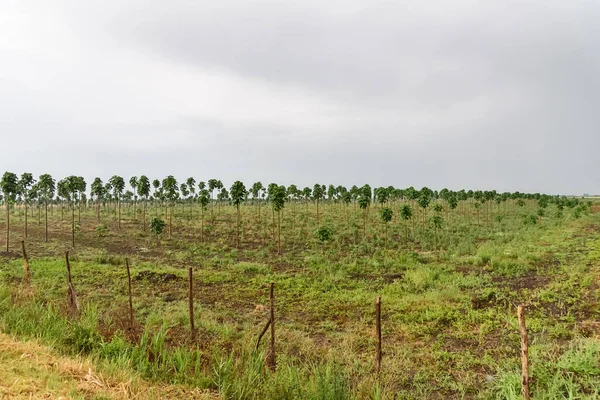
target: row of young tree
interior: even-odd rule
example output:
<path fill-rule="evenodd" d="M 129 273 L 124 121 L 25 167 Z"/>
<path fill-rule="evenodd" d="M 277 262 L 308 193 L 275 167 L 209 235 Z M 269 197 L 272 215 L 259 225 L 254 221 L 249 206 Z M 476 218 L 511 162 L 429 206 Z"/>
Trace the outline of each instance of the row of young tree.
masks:
<path fill-rule="evenodd" d="M 81 212 L 82 207 L 95 206 L 98 220 L 101 208 L 114 203 L 119 229 L 121 229 L 121 203 L 141 206 L 143 231 L 147 230 L 147 204 L 159 204 L 164 206 L 168 217 L 169 235 L 173 225 L 172 221 L 175 204 L 199 204 L 201 212 L 201 241 L 204 233 L 204 213 L 211 204 L 214 212 L 215 203 L 219 208 L 223 203 L 232 204 L 236 209 L 236 246 L 240 244 L 240 206 L 249 201 L 257 205 L 260 216 L 260 203 L 271 203 L 274 215 L 277 213 L 278 249 L 281 250 L 281 212 L 287 203 L 314 203 L 316 207 L 315 221 L 319 227 L 321 217 L 319 209 L 320 202 L 358 207 L 363 210 L 363 230 L 365 234 L 369 209 L 373 203 L 379 205 L 379 215 L 386 228 L 394 216 L 394 210 L 390 205 L 395 202 L 407 202 L 395 211 L 404 222 L 413 219 L 413 206 L 420 208 L 420 221 L 424 230 L 430 205 L 434 212 L 430 220 L 437 234 L 443 222 L 442 211 L 454 210 L 469 203 L 477 210 L 478 218 L 480 209 L 488 220 L 494 203 L 499 207 L 511 199 L 511 204 L 523 207 L 526 201 L 537 203 L 541 214 L 549 204 L 555 204 L 560 212 L 566 207 L 573 208 L 580 206 L 580 199 L 546 195 L 538 193 L 505 192 L 474 190 L 453 191 L 448 189 L 437 191 L 425 187 L 419 190 L 412 187 L 401 189 L 392 186 L 371 188 L 368 184 L 350 187 L 318 184 L 301 189 L 293 184 L 287 187 L 274 183 L 265 186 L 259 181 L 248 187 L 241 181 L 235 181 L 228 190 L 219 179 L 197 181 L 192 176 L 180 183 L 172 174 L 163 179 L 150 179 L 145 175 L 132 177 L 128 180 L 116 175 L 104 182 L 101 178 L 95 178 L 89 188 L 83 177 L 72 175 L 56 181 L 50 174 L 43 174 L 36 180 L 31 173 L 17 174 L 5 171 L 0 182 L 0 199 L 6 206 L 7 252 L 9 243 L 10 221 L 10 206 L 14 204 L 23 207 L 25 212 L 24 237 L 27 238 L 27 209 L 32 206 L 37 206 L 40 219 L 43 208 L 45 217 L 45 240 L 48 241 L 48 205 L 67 205 L 71 212 L 73 246 L 75 242 L 75 211 Z M 318 235 L 326 237 L 327 228 Z"/>

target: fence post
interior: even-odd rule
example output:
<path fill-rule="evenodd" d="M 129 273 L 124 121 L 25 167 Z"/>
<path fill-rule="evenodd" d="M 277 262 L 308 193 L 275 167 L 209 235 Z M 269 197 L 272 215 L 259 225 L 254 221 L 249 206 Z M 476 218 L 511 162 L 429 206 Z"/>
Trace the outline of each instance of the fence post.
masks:
<path fill-rule="evenodd" d="M 25 282 L 28 287 L 30 286 L 31 276 L 30 269 L 30 265 L 29 263 L 25 245 L 25 241 L 21 241 L 23 257 L 24 261 L 25 277 Z"/>
<path fill-rule="evenodd" d="M 129 304 L 130 324 L 130 328 L 133 328 L 134 322 L 134 314 L 132 300 L 132 288 L 131 281 L 130 266 L 128 258 L 125 259 L 126 263 L 127 272 L 128 280 L 128 288 Z"/>
<path fill-rule="evenodd" d="M 530 400 L 529 385 L 529 373 L 528 350 L 528 338 L 526 326 L 525 322 L 524 307 L 521 305 L 519 305 L 517 311 L 520 330 L 521 338 L 521 350 L 522 372 L 522 395 L 524 400 Z"/>
<path fill-rule="evenodd" d="M 274 309 L 275 305 L 274 294 L 274 287 L 275 283 L 271 281 L 270 288 L 270 322 L 271 334 L 270 343 L 269 364 L 270 368 L 274 371 L 276 370 L 276 360 L 275 337 L 275 318 Z"/>
<path fill-rule="evenodd" d="M 192 267 L 189 267 L 188 271 L 189 279 L 189 313 L 191 332 L 191 336 L 192 340 L 194 340 L 195 334 L 194 317 L 193 304 L 193 274 Z"/>
<path fill-rule="evenodd" d="M 68 287 L 69 299 L 70 306 L 75 308 L 78 312 L 80 310 L 80 306 L 78 301 L 74 287 L 72 283 L 71 272 L 71 268 L 69 260 L 69 251 L 66 251 L 65 258 L 66 258 L 67 272 Z"/>
<path fill-rule="evenodd" d="M 381 321 L 381 298 L 379 295 L 376 300 L 376 334 L 377 338 L 376 361 L 377 362 L 376 367 L 376 371 L 378 375 L 381 371 L 382 355 L 382 344 Z"/>

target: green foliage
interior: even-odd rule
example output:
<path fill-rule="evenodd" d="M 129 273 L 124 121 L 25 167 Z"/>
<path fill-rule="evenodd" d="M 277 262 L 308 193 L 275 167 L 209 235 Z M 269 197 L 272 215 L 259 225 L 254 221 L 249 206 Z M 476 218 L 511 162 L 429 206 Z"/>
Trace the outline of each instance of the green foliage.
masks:
<path fill-rule="evenodd" d="M 230 193 L 231 198 L 234 205 L 239 208 L 240 204 L 244 202 L 246 198 L 248 193 L 246 189 L 244 184 L 240 181 L 235 181 L 231 188 Z"/>
<path fill-rule="evenodd" d="M 4 194 L 5 199 L 10 201 L 10 200 L 14 201 L 15 197 L 18 193 L 19 189 L 18 183 L 18 179 L 17 175 L 11 172 L 5 172 L 2 177 L 2 180 L 0 180 L 0 188 Z"/>
<path fill-rule="evenodd" d="M 381 209 L 380 210 L 380 216 L 381 220 L 385 223 L 389 223 L 392 219 L 393 215 L 393 213 L 392 209 L 388 208 L 383 208 Z"/>
<path fill-rule="evenodd" d="M 168 175 L 162 182 L 162 187 L 164 191 L 167 200 L 169 200 L 172 204 L 179 196 L 179 186 L 177 180 L 172 175 Z"/>
<path fill-rule="evenodd" d="M 287 197 L 286 190 L 285 186 L 280 186 L 276 185 L 269 187 L 270 191 L 269 195 L 269 199 L 274 210 L 274 211 L 278 212 L 284 208 Z"/>
<path fill-rule="evenodd" d="M 523 224 L 526 225 L 533 226 L 531 225 L 536 225 L 538 221 L 537 216 L 532 214 L 530 214 L 523 217 Z"/>
<path fill-rule="evenodd" d="M 317 239 L 323 243 L 326 242 L 330 241 L 333 237 L 333 229 L 329 226 L 325 225 L 320 227 L 315 231 L 315 235 Z"/>
<path fill-rule="evenodd" d="M 438 215 L 436 215 L 431 218 L 431 222 L 433 226 L 437 229 L 441 229 L 444 221 L 442 217 Z"/>
<path fill-rule="evenodd" d="M 113 195 L 117 198 L 121 198 L 120 197 L 123 193 L 125 186 L 125 182 L 123 178 L 119 176 L 115 175 L 108 180 L 108 182 L 113 191 Z"/>
<path fill-rule="evenodd" d="M 141 175 L 137 183 L 137 193 L 141 196 L 147 199 L 150 194 L 150 190 L 151 186 L 150 181 L 148 177 L 144 175 Z"/>
<path fill-rule="evenodd" d="M 156 235 L 156 236 L 160 236 L 163 232 L 166 225 L 166 223 L 161 219 L 157 217 L 153 217 L 150 223 L 150 231 Z"/>
<path fill-rule="evenodd" d="M 411 219 L 413 214 L 412 212 L 412 208 L 408 204 L 404 204 L 401 208 L 400 211 L 400 215 L 402 219 L 406 221 Z"/>
<path fill-rule="evenodd" d="M 431 201 L 431 198 L 427 195 L 421 195 L 417 200 L 418 205 L 422 208 L 424 209 L 428 207 Z"/>
<path fill-rule="evenodd" d="M 324 198 L 325 194 L 324 185 L 316 184 L 315 184 L 312 191 L 312 195 L 314 200 L 320 200 Z"/>
<path fill-rule="evenodd" d="M 198 201 L 200 205 L 203 210 L 206 209 L 206 208 L 210 201 L 210 194 L 208 190 L 206 189 L 201 189 L 198 196 Z"/>

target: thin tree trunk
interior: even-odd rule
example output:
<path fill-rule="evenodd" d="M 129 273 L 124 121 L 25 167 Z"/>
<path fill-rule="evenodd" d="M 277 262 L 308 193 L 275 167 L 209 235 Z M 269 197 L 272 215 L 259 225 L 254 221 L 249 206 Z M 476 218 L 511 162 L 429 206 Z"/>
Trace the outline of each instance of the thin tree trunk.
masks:
<path fill-rule="evenodd" d="M 281 211 L 279 211 L 278 214 L 278 253 L 281 254 Z"/>
<path fill-rule="evenodd" d="M 28 228 L 27 230 L 28 224 L 28 215 L 27 213 L 28 209 L 27 205 L 27 201 L 24 202 L 25 208 L 25 217 L 24 232 L 24 236 L 26 240 L 28 236 Z"/>
<path fill-rule="evenodd" d="M 10 211 L 9 213 L 10 202 L 5 194 L 6 215 L 7 224 L 6 243 L 6 251 L 8 254 L 9 248 L 9 244 L 10 226 Z"/>
<path fill-rule="evenodd" d="M 71 208 L 72 210 L 72 246 L 75 247 L 75 212 L 74 208 L 75 204 L 73 203 Z"/>
<path fill-rule="evenodd" d="M 48 204 L 49 203 L 45 202 L 45 242 L 48 242 Z"/>

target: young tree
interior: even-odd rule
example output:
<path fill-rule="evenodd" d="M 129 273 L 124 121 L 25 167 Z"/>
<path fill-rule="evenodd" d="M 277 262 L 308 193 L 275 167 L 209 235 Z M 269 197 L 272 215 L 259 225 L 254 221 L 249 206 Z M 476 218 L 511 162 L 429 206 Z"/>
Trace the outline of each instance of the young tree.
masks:
<path fill-rule="evenodd" d="M 95 198 L 96 202 L 97 220 L 100 223 L 100 203 L 104 198 L 106 194 L 105 188 L 101 178 L 96 177 L 91 185 L 91 196 Z"/>
<path fill-rule="evenodd" d="M 285 186 L 280 186 L 276 185 L 272 186 L 270 184 L 270 189 L 269 198 L 272 205 L 273 209 L 278 215 L 278 254 L 281 254 L 281 212 L 285 205 L 286 197 L 286 190 Z"/>
<path fill-rule="evenodd" d="M 345 206 L 345 214 L 347 222 L 347 227 L 349 231 L 350 229 L 349 216 L 348 210 L 349 206 L 352 201 L 352 194 L 345 188 L 343 188 L 341 192 L 341 199 L 343 203 Z"/>
<path fill-rule="evenodd" d="M 368 209 L 371 203 L 372 199 L 372 194 L 371 187 L 366 183 L 360 190 L 360 194 L 358 200 L 359 206 L 363 211 L 363 235 L 366 239 L 366 226 L 368 214 Z"/>
<path fill-rule="evenodd" d="M 190 194 L 189 198 L 190 206 L 190 219 L 194 218 L 193 217 L 193 208 L 192 206 L 196 191 L 196 181 L 193 177 L 189 177 L 186 181 L 187 186 Z"/>
<path fill-rule="evenodd" d="M 26 240 L 28 236 L 28 224 L 27 219 L 28 215 L 27 213 L 28 209 L 28 205 L 31 199 L 30 196 L 30 192 L 31 186 L 36 182 L 31 173 L 23 173 L 18 183 L 18 193 L 22 196 L 25 209 L 24 234 Z"/>
<path fill-rule="evenodd" d="M 210 198 L 212 205 L 211 209 L 211 213 L 215 212 L 214 211 L 214 204 L 213 200 L 214 190 L 217 189 L 218 184 L 218 180 L 216 179 L 209 179 L 208 182 L 208 190 L 210 193 Z"/>
<path fill-rule="evenodd" d="M 85 193 L 87 189 L 87 183 L 86 183 L 84 178 L 80 176 L 78 176 L 76 181 L 77 185 L 76 187 L 77 191 L 77 195 L 76 198 L 78 202 L 78 223 L 81 224 L 81 209 L 82 203 L 85 204 L 87 199 Z"/>
<path fill-rule="evenodd" d="M 236 221 L 237 219 L 236 228 L 236 248 L 239 248 L 240 240 L 240 221 L 241 217 L 240 212 L 240 206 L 246 199 L 248 193 L 243 182 L 239 181 L 235 181 L 230 190 L 232 202 L 236 207 Z"/>
<path fill-rule="evenodd" d="M 6 251 L 9 252 L 10 232 L 10 206 L 11 202 L 14 202 L 19 190 L 18 183 L 18 178 L 16 174 L 7 171 L 3 174 L 2 179 L 0 182 L 0 188 L 4 194 L 4 198 L 6 210 Z"/>
<path fill-rule="evenodd" d="M 405 227 L 406 239 L 408 239 L 408 226 L 407 221 L 411 219 L 412 219 L 412 209 L 409 204 L 404 204 L 400 209 L 400 214 L 401 218 L 406 222 L 404 223 Z"/>
<path fill-rule="evenodd" d="M 220 191 L 217 196 L 218 204 L 218 213 L 220 213 L 221 204 L 221 200 L 225 200 L 228 199 L 228 193 L 223 184 L 220 180 L 217 180 L 216 186 L 215 188 Z"/>
<path fill-rule="evenodd" d="M 130 178 L 129 183 L 133 191 L 133 198 L 134 212 L 133 219 L 136 220 L 137 216 L 137 197 L 138 177 L 134 176 Z"/>
<path fill-rule="evenodd" d="M 388 234 L 388 223 L 392 220 L 393 214 L 393 213 L 392 209 L 385 207 L 387 208 L 381 208 L 380 211 L 380 217 L 385 227 L 385 244 L 387 248 Z"/>
<path fill-rule="evenodd" d="M 423 209 L 422 229 L 425 231 L 425 222 L 427 218 L 427 209 L 429 205 L 431 200 L 430 196 L 426 193 L 422 193 L 420 197 L 417 200 L 418 205 Z"/>
<path fill-rule="evenodd" d="M 210 201 L 209 197 L 210 195 L 208 190 L 206 189 L 201 189 L 199 193 L 198 200 L 199 203 L 201 207 L 201 242 L 203 242 L 203 236 L 204 228 L 203 230 L 204 222 L 204 213 L 206 209 L 206 208 Z"/>
<path fill-rule="evenodd" d="M 143 227 L 144 233 L 146 230 L 146 216 L 147 204 L 148 198 L 150 194 L 150 187 L 151 189 L 150 181 L 148 177 L 143 175 L 139 177 L 137 188 L 137 193 L 144 199 L 143 214 Z"/>
<path fill-rule="evenodd" d="M 264 189 L 263 184 L 259 181 L 260 182 L 255 182 L 252 186 L 250 190 L 251 195 L 252 193 L 253 202 L 257 202 L 258 204 L 258 218 L 260 221 L 260 201 L 258 201 L 262 190 Z"/>
<path fill-rule="evenodd" d="M 179 196 L 179 187 L 176 179 L 171 174 L 164 179 L 163 178 L 162 185 L 165 194 L 167 201 L 168 199 L 170 211 L 169 216 L 169 236 L 173 235 L 172 234 L 172 220 L 175 202 Z"/>
<path fill-rule="evenodd" d="M 63 179 L 57 183 L 58 193 L 61 197 L 67 201 L 71 209 L 72 235 L 72 246 L 75 247 L 75 202 L 77 198 L 77 193 L 83 191 L 85 183 L 82 178 L 77 176 L 72 175 Z"/>
<path fill-rule="evenodd" d="M 438 262 L 440 258 L 439 237 L 439 231 L 442 227 L 443 223 L 443 219 L 442 216 L 438 215 L 434 215 L 431 220 L 434 227 L 435 233 L 435 247 L 437 251 L 437 256 Z"/>
<path fill-rule="evenodd" d="M 316 203 L 316 211 L 317 223 L 318 225 L 320 220 L 319 213 L 319 200 L 323 199 L 325 195 L 324 185 L 316 184 L 315 184 L 313 188 L 312 195 Z"/>
<path fill-rule="evenodd" d="M 118 228 L 121 229 L 121 198 L 125 187 L 125 183 L 123 178 L 119 176 L 115 175 L 110 178 L 108 182 L 111 186 L 113 191 L 113 194 L 117 201 L 118 213 Z"/>
<path fill-rule="evenodd" d="M 53 198 L 56 190 L 55 181 L 50 174 L 44 174 L 39 177 L 38 185 L 39 189 L 40 199 L 44 201 L 45 215 L 45 242 L 48 242 L 48 204 Z"/>
<path fill-rule="evenodd" d="M 165 222 L 161 219 L 157 217 L 155 217 L 151 220 L 150 227 L 150 231 L 156 235 L 157 241 L 157 246 L 160 246 L 160 235 L 161 235 L 163 231 L 165 226 Z"/>

